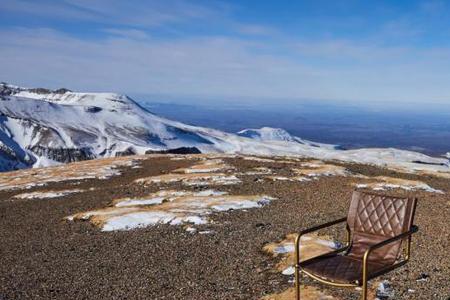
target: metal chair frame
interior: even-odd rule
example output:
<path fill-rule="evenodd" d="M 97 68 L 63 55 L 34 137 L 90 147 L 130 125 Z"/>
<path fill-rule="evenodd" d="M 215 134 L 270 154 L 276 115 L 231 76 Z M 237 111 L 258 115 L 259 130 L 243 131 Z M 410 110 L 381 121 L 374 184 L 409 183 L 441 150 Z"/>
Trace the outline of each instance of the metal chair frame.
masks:
<path fill-rule="evenodd" d="M 411 236 L 418 231 L 418 227 L 414 225 L 411 226 L 410 230 L 394 237 L 385 240 L 369 247 L 365 252 L 362 262 L 363 267 L 362 282 L 358 282 L 355 284 L 338 283 L 327 281 L 303 270 L 300 265 L 300 255 L 301 237 L 306 234 L 310 233 L 342 223 L 346 221 L 348 217 L 345 217 L 301 231 L 297 236 L 295 240 L 295 281 L 296 299 L 300 300 L 300 271 L 312 278 L 320 282 L 331 286 L 352 288 L 357 287 L 362 287 L 362 300 L 367 300 L 368 286 L 368 281 L 374 278 L 387 273 L 406 264 L 409 261 L 411 252 Z M 369 275 L 368 270 L 368 263 L 370 254 L 376 249 L 380 248 L 388 244 L 398 241 L 399 240 L 407 240 L 404 250 L 403 259 L 394 263 L 394 264 Z M 349 225 L 347 223 L 346 230 L 346 245 L 338 249 L 309 259 L 303 262 L 347 251 L 351 248 L 351 233 Z"/>

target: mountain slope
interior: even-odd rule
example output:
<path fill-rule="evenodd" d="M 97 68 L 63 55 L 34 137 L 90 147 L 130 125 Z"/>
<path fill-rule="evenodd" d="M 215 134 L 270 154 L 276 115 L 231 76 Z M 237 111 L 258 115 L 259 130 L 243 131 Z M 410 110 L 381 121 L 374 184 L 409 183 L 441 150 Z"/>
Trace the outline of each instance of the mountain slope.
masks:
<path fill-rule="evenodd" d="M 330 149 L 337 149 L 341 148 L 337 145 L 318 143 L 310 141 L 294 136 L 290 134 L 285 130 L 281 128 L 263 127 L 259 129 L 246 129 L 242 130 L 237 133 L 239 136 L 251 138 L 260 141 L 264 142 L 269 141 L 276 141 L 295 142 L 306 145 Z"/>
<path fill-rule="evenodd" d="M 22 168 L 42 166 L 88 159 L 130 154 L 142 154 L 148 151 L 158 151 L 183 147 L 194 147 L 203 152 L 217 152 L 265 155 L 292 155 L 366 163 L 410 169 L 428 169 L 448 172 L 448 160 L 429 157 L 419 153 L 394 149 L 361 149 L 348 151 L 336 149 L 336 146 L 311 142 L 292 136 L 282 129 L 268 128 L 243 130 L 237 134 L 227 133 L 214 129 L 192 126 L 160 117 L 146 110 L 127 96 L 110 93 L 77 93 L 64 89 L 53 91 L 41 88 L 29 89 L 0 83 L 0 171 Z"/>

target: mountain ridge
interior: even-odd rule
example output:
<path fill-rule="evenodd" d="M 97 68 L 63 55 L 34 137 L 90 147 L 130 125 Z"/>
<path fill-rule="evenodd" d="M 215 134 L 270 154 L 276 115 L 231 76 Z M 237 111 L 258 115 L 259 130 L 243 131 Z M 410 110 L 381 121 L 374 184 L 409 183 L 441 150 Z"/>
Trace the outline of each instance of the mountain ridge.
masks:
<path fill-rule="evenodd" d="M 213 152 L 258 155 L 290 155 L 382 165 L 394 165 L 411 168 L 435 168 L 448 169 L 448 160 L 430 157 L 420 153 L 390 148 L 379 148 L 348 150 L 339 149 L 338 146 L 311 142 L 292 135 L 280 128 L 245 129 L 235 134 L 209 128 L 189 125 L 159 116 L 149 111 L 127 96 L 114 93 L 85 93 L 73 92 L 68 89 L 51 90 L 42 88 L 26 88 L 0 83 L 0 170 L 4 171 L 32 167 L 38 167 L 89 159 L 134 154 L 154 153 L 179 148 L 194 148 L 203 153 Z"/>

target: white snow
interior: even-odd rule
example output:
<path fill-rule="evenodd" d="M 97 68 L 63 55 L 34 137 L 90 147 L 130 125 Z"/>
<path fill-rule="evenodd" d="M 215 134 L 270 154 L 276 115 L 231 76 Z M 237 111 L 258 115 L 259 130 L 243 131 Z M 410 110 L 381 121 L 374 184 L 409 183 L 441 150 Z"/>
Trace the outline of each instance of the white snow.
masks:
<path fill-rule="evenodd" d="M 183 184 L 190 186 L 196 186 L 217 185 L 233 185 L 241 183 L 241 180 L 237 178 L 237 177 L 233 175 L 228 175 L 230 176 L 217 176 L 205 177 L 204 179 L 198 180 L 189 180 L 183 181 Z"/>
<path fill-rule="evenodd" d="M 154 197 L 156 198 L 145 199 L 131 200 L 120 202 L 115 205 L 117 207 L 135 206 L 142 205 L 149 205 L 158 204 L 162 203 L 165 198 L 166 197 Z"/>
<path fill-rule="evenodd" d="M 249 171 L 237 173 L 235 174 L 240 175 L 266 175 L 271 174 L 274 172 L 270 169 L 265 167 L 256 167 Z"/>
<path fill-rule="evenodd" d="M 295 271 L 295 268 L 292 266 L 290 266 L 288 267 L 282 271 L 282 274 L 286 276 L 290 276 L 294 275 Z"/>
<path fill-rule="evenodd" d="M 427 192 L 434 193 L 444 194 L 445 193 L 441 190 L 435 189 L 426 184 L 416 185 L 402 185 L 394 184 L 382 183 L 378 183 L 380 184 L 376 184 L 376 186 L 372 189 L 375 190 L 382 191 L 388 189 L 403 189 L 408 191 L 419 190 L 423 190 Z"/>
<path fill-rule="evenodd" d="M 347 169 L 341 166 L 331 164 L 327 164 L 321 161 L 317 161 L 309 163 L 301 163 L 302 168 L 293 168 L 292 171 L 296 174 L 301 176 L 305 176 L 309 178 L 315 178 L 323 176 L 346 176 L 353 175 Z"/>
<path fill-rule="evenodd" d="M 149 195 L 148 199 L 120 199 L 113 202 L 114 206 L 94 211 L 84 212 L 65 218 L 70 221 L 83 220 L 90 220 L 95 224 L 100 226 L 103 231 L 122 230 L 126 230 L 158 224 L 180 225 L 186 223 L 195 225 L 204 224 L 208 222 L 207 216 L 215 211 L 219 212 L 231 210 L 254 208 L 260 207 L 267 204 L 276 198 L 262 195 L 237 196 L 233 195 L 228 195 L 224 192 L 212 190 L 207 190 L 198 192 L 178 191 L 163 191 Z M 155 199 L 156 196 L 162 199 Z"/>
<path fill-rule="evenodd" d="M 183 217 L 183 222 L 186 222 L 198 225 L 202 224 L 206 224 L 207 222 L 204 218 L 197 216 L 188 216 L 184 218 Z"/>
<path fill-rule="evenodd" d="M 366 184 L 356 184 L 355 187 L 358 188 L 366 188 L 370 185 Z"/>
<path fill-rule="evenodd" d="M 212 190 L 213 189 L 209 189 L 207 190 L 201 191 L 194 193 L 194 196 L 219 196 L 226 195 L 227 193 L 227 192 Z"/>
<path fill-rule="evenodd" d="M 87 179 L 106 179 L 120 174 L 118 168 L 127 166 L 130 167 L 136 165 L 137 161 L 144 158 L 141 156 L 134 156 L 133 158 L 125 157 L 92 160 L 65 165 L 36 169 L 30 169 L 18 171 L 0 173 L 0 190 L 6 190 L 27 189 L 39 186 L 44 186 L 52 182 L 56 182 L 71 181 Z"/>
<path fill-rule="evenodd" d="M 138 212 L 126 214 L 109 218 L 103 226 L 102 230 L 105 231 L 124 230 L 148 226 L 158 224 L 158 223 L 165 224 L 173 222 L 175 223 L 177 222 L 176 217 L 171 213 L 164 212 L 160 211 L 154 212 Z"/>
<path fill-rule="evenodd" d="M 0 122 L 0 139 L 17 157 L 15 162 L 1 157 L 0 162 L 0 171 L 31 166 L 43 166 L 56 163 L 43 156 L 38 156 L 29 149 L 38 146 L 49 148 L 80 149 L 87 149 L 93 157 L 111 157 L 122 151 L 131 151 L 137 154 L 142 154 L 147 150 L 162 150 L 183 147 L 195 147 L 204 153 L 222 153 L 267 156 L 289 156 L 297 158 L 306 157 L 327 160 L 335 160 L 376 165 L 406 172 L 450 174 L 449 160 L 444 158 L 433 158 L 420 153 L 390 148 L 375 148 L 351 150 L 338 150 L 335 145 L 329 145 L 311 142 L 293 136 L 281 129 L 272 128 L 250 129 L 234 134 L 208 128 L 192 126 L 160 117 L 148 112 L 126 96 L 110 93 L 35 93 L 31 90 L 18 87 L 13 95 L 3 96 L 4 100 L 0 101 L 0 112 L 4 117 Z"/>
<path fill-rule="evenodd" d="M 331 248 L 336 249 L 337 247 L 336 243 L 335 242 L 321 239 L 317 239 L 315 242 L 318 244 Z"/>
<path fill-rule="evenodd" d="M 322 245 L 332 249 L 336 249 L 337 247 L 335 242 L 317 238 L 312 239 L 314 238 L 307 236 L 302 236 L 301 238 L 300 247 L 302 247 L 302 242 L 311 241 L 312 241 L 316 244 Z M 286 243 L 282 243 L 280 244 L 273 250 L 275 254 L 282 254 L 291 253 L 295 252 L 295 247 L 294 243 L 288 242 Z"/>
<path fill-rule="evenodd" d="M 286 243 L 278 246 L 274 249 L 274 253 L 278 254 L 282 254 L 294 252 L 295 251 L 295 247 L 294 243 Z"/>
<path fill-rule="evenodd" d="M 187 168 L 183 168 L 175 170 L 174 172 L 177 173 L 193 174 L 194 173 L 210 173 L 214 172 L 230 170 L 235 168 L 224 163 L 225 162 L 221 159 L 215 158 L 209 157 L 211 158 L 203 158 L 203 160 L 199 163 Z"/>
<path fill-rule="evenodd" d="M 339 147 L 336 145 L 317 143 L 299 138 L 291 135 L 286 130 L 279 128 L 263 127 L 259 129 L 245 129 L 238 132 L 237 134 L 243 137 L 246 137 L 263 142 L 270 141 L 295 142 L 315 147 L 320 147 L 330 149 L 335 149 Z"/>
<path fill-rule="evenodd" d="M 228 175 L 221 173 L 187 173 L 185 174 L 166 174 L 158 176 L 154 176 L 143 178 L 135 180 L 136 183 L 144 184 L 159 183 L 166 183 L 181 182 L 185 185 L 190 186 L 197 186 L 220 185 L 232 185 L 241 183 L 241 180 L 234 175 Z"/>
<path fill-rule="evenodd" d="M 243 209 L 253 208 L 260 207 L 269 203 L 269 202 L 274 199 L 269 197 L 264 197 L 260 199 L 260 200 L 256 202 L 252 200 L 246 200 L 228 201 L 224 204 L 216 205 L 211 206 L 212 209 L 218 211 L 225 211 Z"/>
<path fill-rule="evenodd" d="M 28 193 L 24 193 L 16 195 L 12 198 L 23 199 L 40 199 L 55 198 L 62 197 L 66 196 L 70 194 L 82 192 L 84 190 L 77 189 L 74 189 L 70 190 L 50 191 L 40 191 Z"/>
<path fill-rule="evenodd" d="M 140 206 L 160 204 L 165 201 L 170 202 L 180 197 L 187 196 L 201 196 L 199 197 L 212 196 L 223 195 L 228 194 L 225 192 L 217 191 L 209 189 L 210 190 L 206 190 L 198 192 L 181 191 L 169 190 L 161 190 L 155 193 L 153 193 L 145 197 L 137 198 L 130 198 L 120 199 L 115 201 L 115 207 L 123 207 Z"/>
<path fill-rule="evenodd" d="M 433 188 L 424 182 L 416 180 L 409 180 L 398 178 L 389 177 L 381 176 L 375 177 L 363 177 L 361 178 L 377 180 L 382 182 L 361 183 L 355 184 L 356 188 L 370 188 L 377 191 L 382 191 L 392 189 L 401 189 L 405 190 L 410 191 L 422 190 L 427 192 L 434 193 L 444 194 L 444 191 L 437 189 Z"/>
<path fill-rule="evenodd" d="M 274 181 L 283 181 L 300 182 L 304 182 L 311 181 L 311 179 L 306 177 L 300 176 L 287 177 L 285 176 L 267 176 L 266 179 Z"/>
<path fill-rule="evenodd" d="M 188 227 L 185 228 L 186 231 L 190 233 L 194 233 L 197 232 L 197 229 L 193 227 L 188 226 Z"/>

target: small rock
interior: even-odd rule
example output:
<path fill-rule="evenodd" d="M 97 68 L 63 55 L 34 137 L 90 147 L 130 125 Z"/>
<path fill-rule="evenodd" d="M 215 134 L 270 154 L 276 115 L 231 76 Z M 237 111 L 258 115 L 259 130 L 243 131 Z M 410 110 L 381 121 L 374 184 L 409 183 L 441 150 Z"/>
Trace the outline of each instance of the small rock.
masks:
<path fill-rule="evenodd" d="M 426 273 L 421 273 L 416 280 L 418 282 L 427 281 L 429 277 L 430 276 Z"/>
<path fill-rule="evenodd" d="M 379 286 L 376 291 L 376 295 L 377 299 L 382 300 L 393 299 L 394 295 L 394 291 L 390 283 L 386 280 L 379 284 Z"/>

